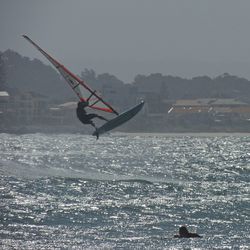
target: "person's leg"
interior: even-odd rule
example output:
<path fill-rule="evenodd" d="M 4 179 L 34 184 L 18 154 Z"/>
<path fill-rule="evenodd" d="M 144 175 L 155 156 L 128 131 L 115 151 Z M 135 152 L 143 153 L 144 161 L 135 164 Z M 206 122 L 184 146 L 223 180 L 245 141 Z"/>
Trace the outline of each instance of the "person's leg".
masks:
<path fill-rule="evenodd" d="M 92 120 L 90 119 L 98 118 L 102 120 L 108 121 L 108 119 L 107 119 L 102 116 L 95 114 L 88 114 L 88 119 Z"/>
<path fill-rule="evenodd" d="M 97 118 L 101 119 L 102 120 L 109 121 L 109 120 L 102 116 L 98 115 L 97 114 Z"/>
<path fill-rule="evenodd" d="M 92 120 L 91 122 L 90 120 L 89 124 L 95 128 L 96 130 L 97 128 Z"/>
<path fill-rule="evenodd" d="M 90 120 L 90 125 L 91 125 L 95 128 L 96 132 L 96 138 L 98 141 L 99 138 L 99 134 L 97 130 L 97 128 L 92 120 L 91 122 Z"/>

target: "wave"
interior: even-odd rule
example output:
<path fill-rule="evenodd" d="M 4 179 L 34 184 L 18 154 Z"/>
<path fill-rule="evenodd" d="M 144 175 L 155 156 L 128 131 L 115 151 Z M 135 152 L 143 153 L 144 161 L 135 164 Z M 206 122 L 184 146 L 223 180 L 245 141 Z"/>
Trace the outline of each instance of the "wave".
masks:
<path fill-rule="evenodd" d="M 163 178 L 165 179 L 149 176 L 143 176 L 133 175 L 135 176 L 127 175 L 122 175 L 114 173 L 105 173 L 88 169 L 82 170 L 72 168 L 48 167 L 34 166 L 27 164 L 18 162 L 11 160 L 0 160 L 0 175 L 5 176 L 20 178 L 31 179 L 61 179 L 62 182 L 81 182 L 85 181 L 94 182 L 102 182 L 121 183 L 125 183 L 147 185 L 155 185 L 159 184 L 168 185 L 172 186 L 176 188 L 181 185 L 180 181 L 169 179 Z"/>

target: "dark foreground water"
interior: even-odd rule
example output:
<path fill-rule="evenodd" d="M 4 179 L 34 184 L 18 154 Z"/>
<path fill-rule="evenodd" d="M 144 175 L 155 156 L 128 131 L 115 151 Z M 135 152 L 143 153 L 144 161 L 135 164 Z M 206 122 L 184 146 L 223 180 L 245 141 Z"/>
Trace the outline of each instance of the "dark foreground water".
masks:
<path fill-rule="evenodd" d="M 250 208 L 249 204 L 250 136 L 177 136 L 161 135 L 149 136 L 117 135 L 102 137 L 97 141 L 91 136 L 61 134 L 57 135 L 29 134 L 20 136 L 0 134 L 0 249 L 7 249 L 249 249 L 250 241 Z M 177 233 L 179 226 L 185 224 L 191 230 L 204 236 L 199 239 L 177 239 L 172 236 Z"/>

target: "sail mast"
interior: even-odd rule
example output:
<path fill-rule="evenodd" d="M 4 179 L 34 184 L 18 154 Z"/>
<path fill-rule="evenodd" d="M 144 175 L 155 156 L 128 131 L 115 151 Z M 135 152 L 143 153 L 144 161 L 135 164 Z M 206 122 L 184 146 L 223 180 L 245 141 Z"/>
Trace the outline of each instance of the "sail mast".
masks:
<path fill-rule="evenodd" d="M 56 68 L 66 81 L 71 87 L 73 91 L 74 91 L 81 101 L 90 101 L 90 103 L 89 107 L 92 108 L 107 112 L 113 113 L 117 115 L 119 115 L 119 113 L 109 104 L 101 97 L 97 94 L 96 95 L 96 91 L 91 89 L 85 82 L 74 74 L 63 65 L 51 56 L 40 47 L 26 35 L 22 36 L 28 41 L 44 55 Z M 102 106 L 98 105 L 95 104 L 101 103 L 107 107 Z M 81 88 L 81 85 L 86 91 L 87 89 L 88 93 Z M 95 96 L 95 99 L 91 98 Z"/>

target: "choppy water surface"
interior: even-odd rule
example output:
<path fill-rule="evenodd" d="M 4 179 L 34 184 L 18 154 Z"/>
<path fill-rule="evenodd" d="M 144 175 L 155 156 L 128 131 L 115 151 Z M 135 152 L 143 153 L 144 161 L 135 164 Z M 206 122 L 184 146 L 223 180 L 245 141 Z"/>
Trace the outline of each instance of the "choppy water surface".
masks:
<path fill-rule="evenodd" d="M 250 244 L 249 217 L 250 213 L 249 202 L 250 136 L 171 136 L 167 135 L 147 136 L 117 135 L 102 137 L 97 141 L 89 136 L 64 134 L 58 135 L 46 135 L 40 134 L 16 135 L 0 134 L 0 248 L 7 249 L 247 249 Z M 172 236 L 178 232 L 178 226 L 187 224 L 189 229 L 204 236 L 200 239 L 177 239 Z"/>

